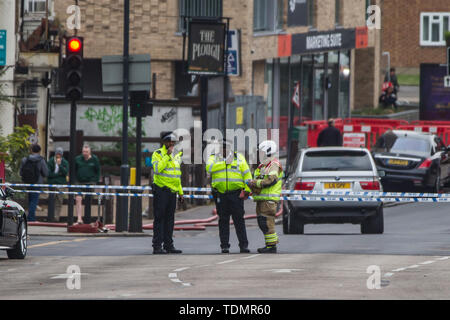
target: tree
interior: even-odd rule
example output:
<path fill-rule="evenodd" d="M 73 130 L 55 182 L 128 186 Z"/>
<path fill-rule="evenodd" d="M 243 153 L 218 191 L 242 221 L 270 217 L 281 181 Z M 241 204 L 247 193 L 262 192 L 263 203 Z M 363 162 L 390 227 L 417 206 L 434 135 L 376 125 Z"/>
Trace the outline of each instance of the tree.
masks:
<path fill-rule="evenodd" d="M 15 128 L 13 133 L 10 134 L 6 137 L 0 136 L 0 153 L 3 153 L 5 155 L 0 155 L 0 160 L 5 160 L 6 168 L 6 180 L 10 182 L 16 182 L 20 181 L 19 171 L 22 158 L 27 156 L 29 153 L 31 144 L 29 138 L 31 134 L 35 133 L 35 131 L 32 127 L 28 125 L 23 125 L 25 126 Z"/>

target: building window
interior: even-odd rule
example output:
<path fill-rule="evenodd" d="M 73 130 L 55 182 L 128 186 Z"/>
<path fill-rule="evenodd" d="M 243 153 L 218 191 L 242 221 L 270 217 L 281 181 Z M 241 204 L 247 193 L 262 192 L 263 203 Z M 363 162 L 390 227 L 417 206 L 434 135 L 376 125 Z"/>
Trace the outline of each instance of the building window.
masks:
<path fill-rule="evenodd" d="M 311 27 L 315 27 L 315 15 L 314 4 L 314 0 L 307 0 L 308 10 L 308 25 Z"/>
<path fill-rule="evenodd" d="M 369 6 L 373 5 L 372 4 L 372 0 L 365 0 L 365 16 L 366 22 L 369 18 L 369 15 L 368 10 Z"/>
<path fill-rule="evenodd" d="M 223 7 L 223 0 L 179 0 L 179 13 L 180 17 L 184 16 L 201 18 L 218 18 L 222 17 Z M 180 18 L 179 27 L 180 32 L 183 28 L 183 19 Z"/>
<path fill-rule="evenodd" d="M 335 0 L 335 24 L 336 26 L 340 26 L 342 25 L 341 12 L 341 1 L 343 0 Z"/>
<path fill-rule="evenodd" d="M 29 13 L 38 13 L 45 12 L 46 6 L 46 0 L 26 0 L 25 5 L 25 11 Z"/>
<path fill-rule="evenodd" d="M 25 115 L 36 114 L 37 112 L 37 105 L 39 101 L 38 90 L 39 82 L 37 78 L 32 79 L 24 81 L 18 88 L 18 100 L 20 108 L 20 113 Z"/>
<path fill-rule="evenodd" d="M 444 39 L 445 32 L 450 30 L 450 11 L 445 13 L 421 13 L 420 30 L 420 45 L 425 46 L 445 46 L 445 37 Z"/>
<path fill-rule="evenodd" d="M 257 32 L 270 31 L 275 32 L 282 29 L 283 23 L 283 0 L 254 0 L 254 31 Z"/>

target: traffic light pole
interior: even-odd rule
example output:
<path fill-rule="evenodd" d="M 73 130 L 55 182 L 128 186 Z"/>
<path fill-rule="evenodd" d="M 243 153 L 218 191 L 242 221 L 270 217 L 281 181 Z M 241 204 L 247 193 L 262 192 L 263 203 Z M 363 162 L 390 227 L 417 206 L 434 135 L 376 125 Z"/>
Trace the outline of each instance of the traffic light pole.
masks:
<path fill-rule="evenodd" d="M 129 0 L 124 0 L 124 36 L 123 59 L 123 105 L 122 138 L 122 164 L 120 169 L 121 179 L 121 185 L 124 186 L 128 185 L 129 176 L 128 153 L 128 107 L 129 85 L 129 23 L 130 25 L 129 16 Z M 128 197 L 119 197 L 120 205 L 120 212 L 117 213 L 116 220 L 116 232 L 128 231 Z"/>
<path fill-rule="evenodd" d="M 136 117 L 136 186 L 141 186 L 142 160 L 142 113 L 138 113 Z M 142 197 L 132 197 L 130 205 L 130 221 L 129 232 L 142 232 Z M 140 193 L 141 191 L 137 191 L 134 193 Z"/>
<path fill-rule="evenodd" d="M 69 184 L 75 184 L 75 170 L 76 136 L 76 120 L 77 108 L 76 101 L 72 99 L 71 103 L 70 114 L 70 141 L 69 164 Z M 73 224 L 74 197 L 71 193 L 68 201 L 68 217 L 67 226 L 72 226 Z"/>

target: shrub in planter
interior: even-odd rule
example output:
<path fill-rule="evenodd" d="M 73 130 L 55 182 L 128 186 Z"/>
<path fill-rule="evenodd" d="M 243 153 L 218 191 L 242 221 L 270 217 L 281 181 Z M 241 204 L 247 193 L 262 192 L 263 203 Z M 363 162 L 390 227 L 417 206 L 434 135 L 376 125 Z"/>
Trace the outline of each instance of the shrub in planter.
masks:
<path fill-rule="evenodd" d="M 450 47 L 450 31 L 446 31 L 444 35 L 444 36 L 446 43 L 447 47 Z"/>

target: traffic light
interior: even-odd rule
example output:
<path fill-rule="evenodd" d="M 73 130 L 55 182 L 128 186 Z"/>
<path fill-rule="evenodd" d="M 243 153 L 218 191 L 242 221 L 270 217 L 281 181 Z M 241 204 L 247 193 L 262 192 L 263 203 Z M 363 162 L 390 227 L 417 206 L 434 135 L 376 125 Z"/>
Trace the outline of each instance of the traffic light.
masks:
<path fill-rule="evenodd" d="M 75 36 L 66 39 L 66 57 L 64 62 L 65 84 L 65 88 L 66 98 L 73 101 L 82 99 L 83 93 L 81 84 L 82 76 L 83 54 L 83 38 Z"/>
<path fill-rule="evenodd" d="M 133 117 L 141 116 L 142 117 L 148 116 L 152 116 L 153 106 L 153 104 L 148 101 L 149 99 L 149 92 L 147 91 L 133 91 L 130 95 L 130 116 Z"/>

